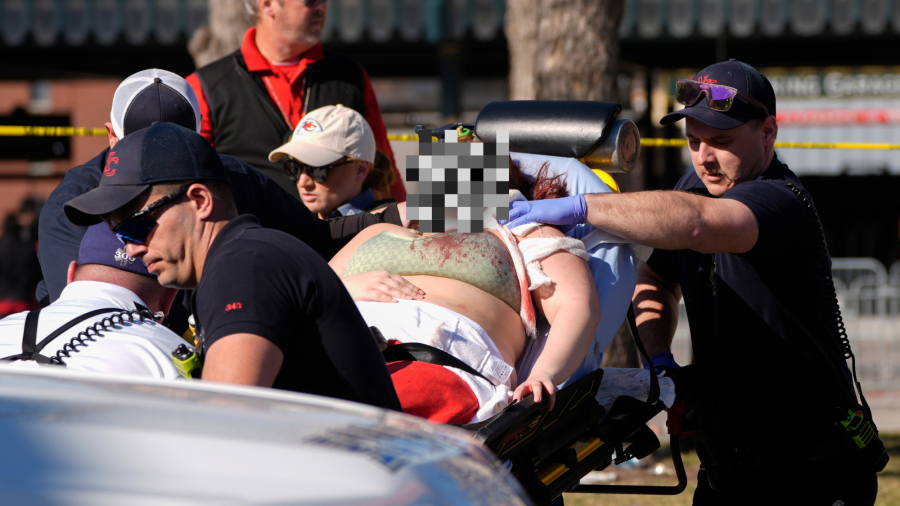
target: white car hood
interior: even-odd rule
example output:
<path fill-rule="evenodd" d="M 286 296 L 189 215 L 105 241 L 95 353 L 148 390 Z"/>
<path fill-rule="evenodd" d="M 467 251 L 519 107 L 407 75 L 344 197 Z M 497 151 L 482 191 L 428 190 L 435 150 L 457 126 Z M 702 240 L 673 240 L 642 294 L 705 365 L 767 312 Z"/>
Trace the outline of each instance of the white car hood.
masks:
<path fill-rule="evenodd" d="M 0 496 L 3 504 L 53 505 L 232 504 L 348 504 L 387 505 L 420 504 L 528 504 L 520 486 L 491 455 L 463 431 L 355 403 L 268 389 L 188 382 L 171 382 L 72 372 L 56 367 L 26 368 L 0 365 Z"/>

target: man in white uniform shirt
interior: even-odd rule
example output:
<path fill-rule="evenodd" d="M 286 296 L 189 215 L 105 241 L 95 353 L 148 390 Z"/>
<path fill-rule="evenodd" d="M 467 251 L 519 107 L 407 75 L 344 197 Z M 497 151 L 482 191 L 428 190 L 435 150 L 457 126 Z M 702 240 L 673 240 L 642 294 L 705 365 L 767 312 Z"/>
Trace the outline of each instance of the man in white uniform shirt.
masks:
<path fill-rule="evenodd" d="M 167 314 L 177 291 L 162 287 L 141 262 L 127 256 L 124 246 L 104 223 L 89 228 L 82 241 L 77 262 L 73 260 L 68 271 L 68 283 L 57 300 L 38 313 L 35 337 L 36 353 L 23 352 L 23 341 L 26 337 L 28 311 L 19 313 L 0 320 L 0 357 L 7 357 L 0 362 L 35 367 L 53 357 L 79 334 L 99 321 L 125 311 L 144 311 Z M 180 376 L 170 357 L 173 350 L 186 341 L 151 318 L 139 318 L 136 312 L 132 323 L 126 315 L 123 323 L 107 324 L 108 330 L 100 330 L 98 335 L 92 331 L 90 339 L 74 340 L 75 351 L 60 355 L 66 367 L 71 370 L 131 375 L 175 380 Z M 91 312 L 97 313 L 77 322 L 40 348 L 40 343 L 55 332 Z"/>

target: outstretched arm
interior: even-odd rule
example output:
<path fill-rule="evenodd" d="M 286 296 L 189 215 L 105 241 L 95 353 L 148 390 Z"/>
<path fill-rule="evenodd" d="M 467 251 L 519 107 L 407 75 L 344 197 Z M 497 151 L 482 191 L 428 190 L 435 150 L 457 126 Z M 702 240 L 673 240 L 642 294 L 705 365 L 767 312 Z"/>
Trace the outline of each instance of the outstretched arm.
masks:
<path fill-rule="evenodd" d="M 543 286 L 533 292 L 534 302 L 552 326 L 545 346 L 535 364 L 529 377 L 520 383 L 513 396 L 517 401 L 529 393 L 534 393 L 535 401 L 541 402 L 544 390 L 549 394 L 551 409 L 555 400 L 556 386 L 566 380 L 581 364 L 588 350 L 601 316 L 601 310 L 592 276 L 586 262 L 573 254 L 559 251 L 540 261 L 543 269 L 553 282 L 550 286 Z M 540 237 L 542 232 L 544 237 L 563 237 L 562 233 L 550 227 L 541 227 L 541 232 L 535 231 L 527 237 Z"/>
<path fill-rule="evenodd" d="M 744 204 L 734 199 L 706 197 L 679 191 L 644 191 L 624 194 L 596 194 L 578 195 L 560 199 L 531 202 L 513 202 L 510 207 L 510 226 L 533 221 L 565 227 L 585 223 L 637 243 L 666 250 L 688 249 L 708 253 L 728 252 L 745 253 L 755 246 L 759 233 L 758 225 L 753 212 Z"/>
<path fill-rule="evenodd" d="M 689 249 L 706 253 L 730 252 L 735 253 L 746 253 L 756 244 L 759 232 L 755 216 L 745 204 L 733 199 L 707 197 L 679 191 L 646 191 L 641 192 L 618 194 L 586 194 L 588 224 L 640 244 L 668 250 Z"/>

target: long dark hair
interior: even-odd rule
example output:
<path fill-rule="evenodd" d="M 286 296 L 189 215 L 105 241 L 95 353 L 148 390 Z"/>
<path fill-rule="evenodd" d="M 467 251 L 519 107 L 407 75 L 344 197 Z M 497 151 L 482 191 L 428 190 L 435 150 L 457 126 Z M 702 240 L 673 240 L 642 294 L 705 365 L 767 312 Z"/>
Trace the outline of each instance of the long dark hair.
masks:
<path fill-rule="evenodd" d="M 519 190 L 528 200 L 540 200 L 561 198 L 568 196 L 568 192 L 566 188 L 566 180 L 565 175 L 561 174 L 555 175 L 549 175 L 549 162 L 545 162 L 539 170 L 533 181 L 521 171 L 520 163 L 510 158 L 509 168 L 510 170 L 510 188 Z"/>

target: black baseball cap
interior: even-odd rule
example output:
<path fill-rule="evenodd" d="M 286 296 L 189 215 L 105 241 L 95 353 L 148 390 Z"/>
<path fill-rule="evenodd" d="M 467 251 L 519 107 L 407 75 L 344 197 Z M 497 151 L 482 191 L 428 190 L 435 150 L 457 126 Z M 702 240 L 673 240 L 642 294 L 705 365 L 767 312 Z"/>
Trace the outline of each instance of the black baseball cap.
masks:
<path fill-rule="evenodd" d="M 187 100 L 179 93 L 172 88 L 162 83 L 159 77 L 133 98 L 126 111 L 124 117 L 123 128 L 126 136 L 149 125 L 159 122 L 170 122 L 187 128 L 192 127 L 196 124 L 193 110 Z"/>
<path fill-rule="evenodd" d="M 768 114 L 774 116 L 776 112 L 776 99 L 773 87 L 766 77 L 752 66 L 734 59 L 725 62 L 717 63 L 703 69 L 695 75 L 694 80 L 711 84 L 723 85 L 734 88 L 763 104 L 768 110 Z M 717 111 L 710 109 L 705 95 L 696 104 L 668 114 L 660 120 L 660 124 L 667 125 L 686 117 L 691 117 L 716 129 L 725 130 L 736 128 L 753 119 L 765 119 L 765 111 L 745 101 L 738 95 L 728 111 Z"/>
<path fill-rule="evenodd" d="M 118 86 L 114 96 L 110 117 L 114 132 L 119 139 L 158 122 L 169 122 L 199 132 L 201 124 L 200 106 L 195 93 L 186 80 L 174 73 L 160 69 L 148 69 L 136 73 L 128 77 Z"/>
<path fill-rule="evenodd" d="M 67 218 L 75 225 L 88 226 L 101 222 L 99 216 L 110 213 L 124 206 L 155 184 L 191 180 L 215 180 L 228 181 L 227 171 L 215 149 L 196 132 L 171 123 L 160 123 L 133 133 L 118 142 L 107 156 L 106 167 L 98 187 L 66 203 L 63 208 Z"/>

